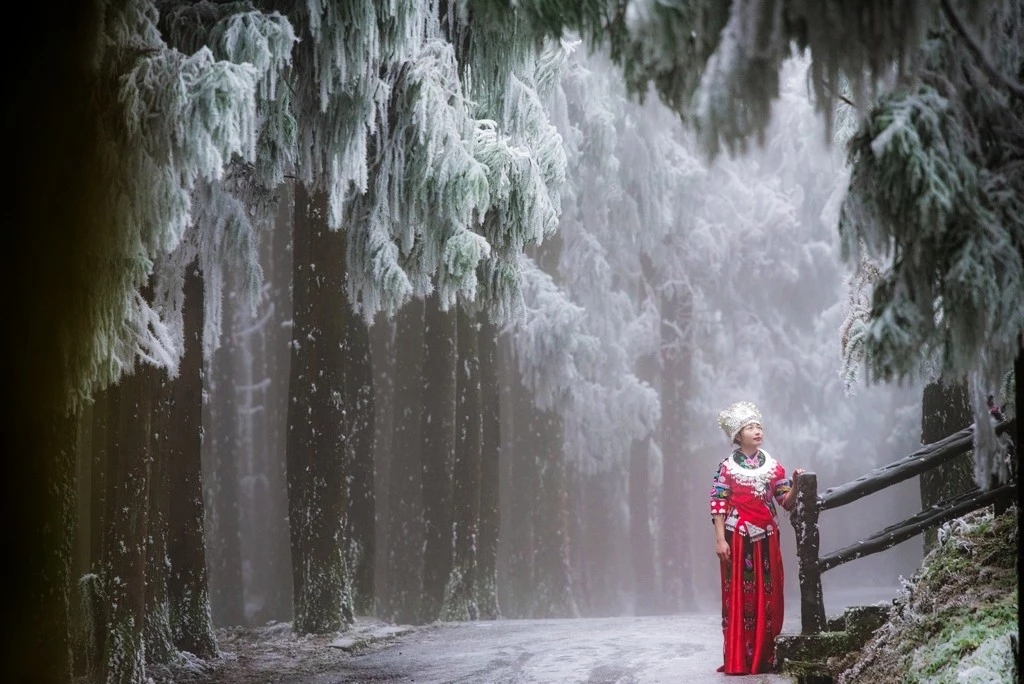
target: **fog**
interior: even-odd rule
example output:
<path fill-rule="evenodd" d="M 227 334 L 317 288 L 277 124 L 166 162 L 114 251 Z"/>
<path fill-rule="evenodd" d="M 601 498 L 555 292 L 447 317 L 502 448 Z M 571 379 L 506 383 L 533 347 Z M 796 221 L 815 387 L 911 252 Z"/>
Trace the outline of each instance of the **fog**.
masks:
<path fill-rule="evenodd" d="M 715 611 L 719 607 L 718 572 L 707 502 L 712 474 L 731 449 L 716 423 L 718 412 L 737 399 L 753 400 L 764 414 L 765 448 L 790 471 L 799 466 L 817 474 L 820 492 L 911 453 L 920 443 L 920 387 L 869 384 L 844 369 L 840 332 L 850 304 L 834 217 L 845 181 L 841 116 L 830 139 L 803 89 L 805 64 L 789 64 L 769 134 L 763 144 L 710 160 L 696 146 L 692 132 L 652 97 L 642 105 L 624 94 L 613 70 L 601 58 L 576 54 L 546 106 L 566 152 L 559 227 L 523 263 L 523 310 L 503 321 L 466 307 L 471 326 L 492 351 L 498 391 L 477 404 L 484 424 L 498 426 L 500 454 L 496 469 L 478 466 L 477 512 L 487 511 L 497 490 L 500 523 L 493 557 L 497 607 L 475 599 L 467 617 L 560 617 Z M 228 277 L 224 342 L 206 365 L 203 453 L 208 565 L 215 624 L 255 624 L 293 618 L 286 459 L 293 338 L 292 277 L 295 194 L 290 186 L 279 194 L 278 219 L 259 241 L 265 288 L 255 312 L 242 300 L 239 274 Z M 363 367 L 372 408 L 339 425 L 312 425 L 314 430 L 341 431 L 350 446 L 359 434 L 372 435 L 371 553 L 349 563 L 357 611 L 401 621 L 430 621 L 453 590 L 451 576 L 431 579 L 431 534 L 451 544 L 440 563 L 450 569 L 457 560 L 459 470 L 451 403 L 467 402 L 461 379 L 447 390 L 431 377 L 431 345 L 447 339 L 454 346 L 455 317 L 432 300 L 410 304 L 392 318 L 379 313 L 366 329 L 369 357 L 347 350 L 346 363 Z M 821 552 L 846 546 L 921 510 L 916 478 L 821 516 Z M 835 610 L 856 590 L 889 595 L 922 559 L 922 541 L 918 538 L 824 574 L 825 606 Z M 796 545 L 791 525 L 782 521 L 788 610 L 798 612 Z M 453 438 L 437 447 L 423 430 L 450 422 Z M 430 451 L 443 464 L 443 491 L 430 478 Z M 332 315 L 363 325 L 342 300 Z M 483 523 L 472 533 L 473 553 L 484 548 Z M 485 562 L 474 556 L 478 588 L 486 583 Z M 350 450 L 340 457 L 351 465 L 360 457 Z M 350 507 L 346 525 L 359 517 Z"/>

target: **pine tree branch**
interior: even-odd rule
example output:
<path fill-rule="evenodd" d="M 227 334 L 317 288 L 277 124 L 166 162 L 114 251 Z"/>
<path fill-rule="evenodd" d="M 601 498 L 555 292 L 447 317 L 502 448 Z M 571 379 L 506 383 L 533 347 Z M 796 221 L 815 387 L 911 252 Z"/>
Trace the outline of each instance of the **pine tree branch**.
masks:
<path fill-rule="evenodd" d="M 1003 85 L 1013 95 L 1020 99 L 1024 99 L 1024 87 L 1009 78 L 995 67 L 988 58 L 977 41 L 972 36 L 952 5 L 951 0 L 941 0 L 941 5 L 946 18 L 961 38 L 969 50 L 989 77 Z"/>

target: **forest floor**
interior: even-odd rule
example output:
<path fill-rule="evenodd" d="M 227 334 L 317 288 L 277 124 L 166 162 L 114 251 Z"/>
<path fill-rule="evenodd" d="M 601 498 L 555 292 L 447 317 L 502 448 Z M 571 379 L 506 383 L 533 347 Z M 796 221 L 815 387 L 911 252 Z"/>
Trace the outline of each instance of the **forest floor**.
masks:
<path fill-rule="evenodd" d="M 210 661 L 182 660 L 172 668 L 149 671 L 155 684 L 182 682 L 325 684 L 365 682 L 417 682 L 421 684 L 524 684 L 528 683 L 649 684 L 673 682 L 735 684 L 788 684 L 794 680 L 778 674 L 731 678 L 714 672 L 721 659 L 720 618 L 712 613 L 687 615 L 559 620 L 508 620 L 400 626 L 362 617 L 346 632 L 324 636 L 295 637 L 288 623 L 218 630 L 221 657 Z M 913 682 L 999 683 L 1017 682 L 1018 594 L 1017 556 L 1019 549 L 1017 508 L 996 518 L 990 510 L 971 514 L 942 527 L 939 545 L 891 602 L 890 618 L 861 651 L 829 662 L 839 684 L 877 684 Z M 799 629 L 799 615 L 789 614 L 784 631 L 795 634 Z"/>
<path fill-rule="evenodd" d="M 216 633 L 221 657 L 204 661 L 183 654 L 183 659 L 170 667 L 149 670 L 155 684 L 214 682 L 228 684 L 267 682 L 292 682 L 309 681 L 319 675 L 343 670 L 356 654 L 372 653 L 388 647 L 400 637 L 429 628 L 387 624 L 374 618 L 359 617 L 352 627 L 344 632 L 328 635 L 295 636 L 289 623 L 273 623 L 260 627 L 238 627 L 218 629 Z M 382 681 L 368 677 L 364 681 Z"/>

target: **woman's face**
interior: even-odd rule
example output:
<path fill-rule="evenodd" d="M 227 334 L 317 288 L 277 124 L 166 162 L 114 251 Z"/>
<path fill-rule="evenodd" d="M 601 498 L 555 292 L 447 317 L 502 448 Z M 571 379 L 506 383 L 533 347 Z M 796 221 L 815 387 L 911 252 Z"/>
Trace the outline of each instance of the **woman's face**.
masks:
<path fill-rule="evenodd" d="M 757 423 L 753 423 L 744 427 L 737 436 L 737 440 L 741 448 L 759 448 L 763 438 L 763 433 L 761 425 Z"/>

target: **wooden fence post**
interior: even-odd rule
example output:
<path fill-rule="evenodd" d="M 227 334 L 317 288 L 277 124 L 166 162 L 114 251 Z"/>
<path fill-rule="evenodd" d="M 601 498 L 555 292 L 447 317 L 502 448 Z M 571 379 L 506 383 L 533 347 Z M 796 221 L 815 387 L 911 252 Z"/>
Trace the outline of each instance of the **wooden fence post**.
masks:
<path fill-rule="evenodd" d="M 801 633 L 805 635 L 821 633 L 825 626 L 825 618 L 821 580 L 821 572 L 818 564 L 820 544 L 818 522 L 819 512 L 817 496 L 817 482 L 816 473 L 804 472 L 795 478 L 793 486 L 797 489 L 796 502 L 791 518 L 796 535 L 799 569 L 799 581 L 801 596 Z"/>

